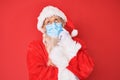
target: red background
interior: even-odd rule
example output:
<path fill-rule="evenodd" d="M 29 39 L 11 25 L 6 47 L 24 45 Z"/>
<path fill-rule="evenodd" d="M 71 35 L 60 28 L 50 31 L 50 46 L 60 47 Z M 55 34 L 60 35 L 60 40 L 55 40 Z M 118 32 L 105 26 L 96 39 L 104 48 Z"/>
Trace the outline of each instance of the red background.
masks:
<path fill-rule="evenodd" d="M 37 17 L 43 7 L 49 4 L 56 6 L 63 10 L 70 18 L 73 22 L 76 27 L 79 31 L 79 37 L 85 41 L 87 45 L 90 56 L 94 59 L 95 63 L 95 67 L 93 73 L 89 76 L 87 80 L 120 80 L 120 50 L 120 46 L 119 48 L 120 42 L 120 1 L 118 0 L 66 0 L 0 0 L 0 80 L 28 80 L 28 75 L 26 61 L 26 56 L 27 52 L 26 49 L 28 44 L 33 40 L 35 40 L 40 39 L 41 35 L 41 33 L 37 30 L 36 26 L 37 22 Z"/>

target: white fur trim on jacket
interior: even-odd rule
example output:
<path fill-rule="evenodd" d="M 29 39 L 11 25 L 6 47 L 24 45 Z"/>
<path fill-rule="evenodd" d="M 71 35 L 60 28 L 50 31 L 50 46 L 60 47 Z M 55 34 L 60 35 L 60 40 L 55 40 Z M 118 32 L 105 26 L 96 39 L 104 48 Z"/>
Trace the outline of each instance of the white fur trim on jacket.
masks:
<path fill-rule="evenodd" d="M 78 76 L 75 76 L 72 72 L 65 68 L 66 69 L 60 70 L 59 68 L 58 79 L 59 80 L 80 80 L 76 77 Z"/>
<path fill-rule="evenodd" d="M 52 49 L 51 54 L 50 52 L 49 56 L 52 61 L 56 66 L 58 69 L 58 80 L 79 80 L 73 73 L 66 68 L 68 65 L 69 61 L 65 54 L 66 50 L 64 48 L 60 46 L 56 46 L 56 47 Z M 69 54 L 69 53 L 68 52 L 68 54 Z"/>
<path fill-rule="evenodd" d="M 73 29 L 71 33 L 71 36 L 74 37 L 78 35 L 78 30 L 74 29 Z"/>
<path fill-rule="evenodd" d="M 68 32 L 64 31 L 62 33 L 61 31 L 60 37 L 59 35 L 60 40 L 57 46 L 55 46 L 52 50 L 49 55 L 49 57 L 56 66 L 57 67 L 59 71 L 58 72 L 58 80 L 78 80 L 74 74 L 70 71 L 65 68 L 68 66 L 70 60 L 75 56 L 76 56 L 76 55 L 80 49 L 81 48 L 81 44 L 76 42 L 77 41 L 72 40 L 72 39 Z"/>

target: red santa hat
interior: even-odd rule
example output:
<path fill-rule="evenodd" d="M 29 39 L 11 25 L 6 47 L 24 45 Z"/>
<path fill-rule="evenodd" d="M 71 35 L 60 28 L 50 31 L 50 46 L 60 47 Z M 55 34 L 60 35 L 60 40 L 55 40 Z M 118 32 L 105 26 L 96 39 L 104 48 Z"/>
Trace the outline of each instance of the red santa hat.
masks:
<path fill-rule="evenodd" d="M 67 19 L 66 15 L 59 9 L 57 7 L 51 6 L 47 6 L 44 8 L 43 9 L 38 17 L 37 29 L 43 33 L 42 26 L 45 19 L 54 15 L 57 16 L 61 17 L 66 23 L 65 29 L 67 29 L 70 33 L 72 37 L 74 37 L 78 35 L 78 31 L 75 29 L 73 28 L 75 28 L 71 21 Z"/>

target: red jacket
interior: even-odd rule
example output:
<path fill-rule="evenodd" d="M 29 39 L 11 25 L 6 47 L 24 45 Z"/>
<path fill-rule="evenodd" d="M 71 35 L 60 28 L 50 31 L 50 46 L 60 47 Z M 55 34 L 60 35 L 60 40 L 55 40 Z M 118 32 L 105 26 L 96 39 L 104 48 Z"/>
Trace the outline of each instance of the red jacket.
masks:
<path fill-rule="evenodd" d="M 53 66 L 47 66 L 48 59 L 48 55 L 44 45 L 42 42 L 43 41 L 37 40 L 39 41 L 33 41 L 29 44 L 27 52 L 28 52 L 27 57 L 27 61 L 29 76 L 29 80 L 58 80 L 58 68 Z M 67 67 L 67 69 L 68 69 L 73 73 L 80 79 L 82 80 L 83 79 L 87 78 L 90 73 L 92 72 L 94 65 L 94 63 L 90 56 L 87 53 L 86 46 L 83 41 L 77 38 L 73 39 L 75 40 L 81 44 L 82 46 L 82 47 L 78 52 L 76 56 L 72 58 Z"/>

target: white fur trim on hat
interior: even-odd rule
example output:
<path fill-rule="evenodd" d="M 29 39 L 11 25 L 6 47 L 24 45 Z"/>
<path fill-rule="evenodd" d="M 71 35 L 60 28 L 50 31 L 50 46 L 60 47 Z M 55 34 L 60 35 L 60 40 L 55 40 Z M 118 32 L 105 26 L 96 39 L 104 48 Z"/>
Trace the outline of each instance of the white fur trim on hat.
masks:
<path fill-rule="evenodd" d="M 61 17 L 65 22 L 67 22 L 67 18 L 63 12 L 59 9 L 57 7 L 51 6 L 47 6 L 44 8 L 43 9 L 39 16 L 38 17 L 37 29 L 42 32 L 43 32 L 42 27 L 43 23 L 45 19 L 45 18 L 50 17 L 54 15 Z"/>

